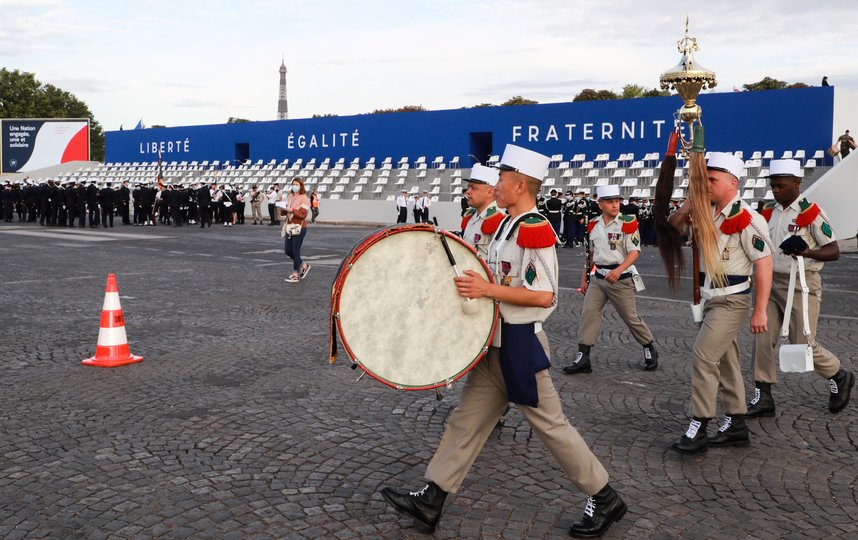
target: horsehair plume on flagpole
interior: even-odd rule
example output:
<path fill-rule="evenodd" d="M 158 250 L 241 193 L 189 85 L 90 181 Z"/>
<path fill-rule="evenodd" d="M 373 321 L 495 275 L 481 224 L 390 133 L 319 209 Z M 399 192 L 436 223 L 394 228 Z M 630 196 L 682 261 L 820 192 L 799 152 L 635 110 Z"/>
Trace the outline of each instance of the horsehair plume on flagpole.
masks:
<path fill-rule="evenodd" d="M 655 222 L 655 227 L 658 240 L 657 245 L 665 265 L 669 287 L 672 293 L 677 290 L 680 276 L 684 272 L 685 263 L 680 232 L 668 223 L 669 205 L 672 196 L 675 170 L 677 165 L 676 150 L 678 139 L 678 133 L 676 129 L 670 135 L 666 152 L 663 158 L 655 191 L 655 198 L 653 210 Z"/>
<path fill-rule="evenodd" d="M 690 160 L 689 171 L 689 199 L 691 207 L 691 215 L 692 237 L 698 248 L 705 269 L 712 282 L 718 287 L 726 287 L 727 279 L 724 271 L 718 244 L 721 232 L 716 228 L 711 208 L 711 203 L 708 193 L 708 176 L 704 154 L 704 133 L 702 124 L 698 122 L 694 127 L 693 143 L 689 153 Z"/>

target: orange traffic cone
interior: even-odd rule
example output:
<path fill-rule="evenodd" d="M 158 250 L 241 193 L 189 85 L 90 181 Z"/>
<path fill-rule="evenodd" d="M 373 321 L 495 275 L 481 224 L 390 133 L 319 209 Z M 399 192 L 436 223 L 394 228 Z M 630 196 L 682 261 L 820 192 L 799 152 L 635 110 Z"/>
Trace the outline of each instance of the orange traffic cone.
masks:
<path fill-rule="evenodd" d="M 84 365 L 107 367 L 115 367 L 127 364 L 141 362 L 144 358 L 130 354 L 125 330 L 123 313 L 121 308 L 115 274 L 108 274 L 106 289 L 95 356 L 89 358 L 82 361 Z"/>

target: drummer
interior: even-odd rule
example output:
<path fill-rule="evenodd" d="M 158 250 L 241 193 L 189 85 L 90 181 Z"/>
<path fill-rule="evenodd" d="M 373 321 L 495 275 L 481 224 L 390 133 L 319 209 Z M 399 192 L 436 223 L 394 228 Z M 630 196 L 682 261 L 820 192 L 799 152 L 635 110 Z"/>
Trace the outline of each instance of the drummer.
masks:
<path fill-rule="evenodd" d="M 549 164 L 549 157 L 508 144 L 501 160 L 499 177 L 495 187 L 497 205 L 509 213 L 498 228 L 489 247 L 489 265 L 495 275 L 495 283 L 490 283 L 470 270 L 455 280 L 460 294 L 467 298 L 487 297 L 499 301 L 501 317 L 500 341 L 470 373 L 457 406 L 449 417 L 444 435 L 425 473 L 428 485 L 414 492 L 383 488 L 381 493 L 396 509 L 415 518 L 417 524 L 432 532 L 439 521 L 447 493 L 456 493 L 499 418 L 510 401 L 515 403 L 573 483 L 589 495 L 582 519 L 572 524 L 568 533 L 576 537 L 595 537 L 601 535 L 625 514 L 628 506 L 608 484 L 608 474 L 577 431 L 568 422 L 550 376 L 548 341 L 541 324 L 556 308 L 558 269 L 555 247 L 556 237 L 549 222 L 536 212 L 536 197 Z"/>
<path fill-rule="evenodd" d="M 463 239 L 477 250 L 478 255 L 484 259 L 488 259 L 488 248 L 493 236 L 505 215 L 497 206 L 495 199 L 495 186 L 498 180 L 498 170 L 478 163 L 471 169 L 470 178 L 465 180 L 469 184 L 464 194 L 470 207 L 464 214 L 461 224 Z"/>

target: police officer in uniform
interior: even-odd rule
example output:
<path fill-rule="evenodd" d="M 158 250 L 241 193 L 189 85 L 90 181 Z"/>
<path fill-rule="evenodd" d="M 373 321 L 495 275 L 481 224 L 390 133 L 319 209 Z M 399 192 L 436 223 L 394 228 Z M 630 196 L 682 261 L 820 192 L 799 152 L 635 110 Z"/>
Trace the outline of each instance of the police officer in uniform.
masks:
<path fill-rule="evenodd" d="M 702 324 L 693 348 L 692 399 L 692 419 L 686 432 L 672 447 L 675 451 L 688 454 L 706 452 L 709 446 L 748 446 L 749 434 L 745 420 L 746 404 L 736 337 L 740 327 L 747 319 L 751 304 L 751 272 L 754 278 L 754 305 L 749 327 L 753 334 L 765 333 L 767 329 L 766 307 L 768 303 L 772 272 L 771 244 L 765 219 L 740 199 L 737 185 L 745 163 L 730 153 L 712 152 L 707 164 L 709 197 L 712 204 L 714 224 L 721 232 L 718 244 L 722 265 L 719 270 L 725 278 L 719 282 L 711 269 L 703 268 L 701 295 L 704 300 Z M 717 434 L 710 439 L 707 434 L 707 423 L 714 417 L 719 387 L 725 419 Z M 670 224 L 682 231 L 690 216 L 690 201 L 669 217 Z"/>
<path fill-rule="evenodd" d="M 556 190 L 552 189 L 550 192 L 550 197 L 546 200 L 545 205 L 546 215 L 550 224 L 553 228 L 556 235 L 559 237 L 562 219 L 562 209 L 563 203 L 559 198 Z"/>
<path fill-rule="evenodd" d="M 637 312 L 635 298 L 635 286 L 632 279 L 634 265 L 640 254 L 640 239 L 636 217 L 619 213 L 620 203 L 622 199 L 617 184 L 597 187 L 601 218 L 591 221 L 589 226 L 592 260 L 596 267 L 593 280 L 588 279 L 588 269 L 582 272 L 581 289 L 585 294 L 584 307 L 578 332 L 578 352 L 573 363 L 563 368 L 565 374 L 591 373 L 590 351 L 599 334 L 602 314 L 605 304 L 610 301 L 635 338 L 644 347 L 644 371 L 654 371 L 658 365 L 658 354 L 653 343 L 653 334 Z"/>
<path fill-rule="evenodd" d="M 75 189 L 76 195 L 78 223 L 79 228 L 86 228 L 87 207 L 88 193 L 84 181 L 80 181 Z"/>
<path fill-rule="evenodd" d="M 128 225 L 131 223 L 130 218 L 130 198 L 131 192 L 129 188 L 129 183 L 126 179 L 122 184 L 118 191 L 118 199 L 119 209 L 123 225 Z"/>
<path fill-rule="evenodd" d="M 488 297 L 499 301 L 502 319 L 499 347 L 491 347 L 487 356 L 470 372 L 458 405 L 449 417 L 444 435 L 426 471 L 427 486 L 417 491 L 410 492 L 384 487 L 380 493 L 399 511 L 411 516 L 424 528 L 433 531 L 439 521 L 447 494 L 457 492 L 469 469 L 509 402 L 515 403 L 573 483 L 589 495 L 584 516 L 570 526 L 570 535 L 578 537 L 598 537 L 625 514 L 628 507 L 608 483 L 608 474 L 577 431 L 570 425 L 563 411 L 549 372 L 548 342 L 541 325 L 556 307 L 558 272 L 553 229 L 536 211 L 535 198 L 549 163 L 549 157 L 508 144 L 499 165 L 501 171 L 496 188 L 497 205 L 510 213 L 497 230 L 489 249 L 489 265 L 495 275 L 495 283 L 490 284 L 472 270 L 455 279 L 460 295 L 466 298 Z"/>
<path fill-rule="evenodd" d="M 91 180 L 86 189 L 86 193 L 87 197 L 86 201 L 89 214 L 89 228 L 98 228 L 100 218 L 98 204 L 98 200 L 99 190 L 96 185 L 96 182 Z"/>
<path fill-rule="evenodd" d="M 465 195 L 470 207 L 463 217 L 461 225 L 463 239 L 475 248 L 479 256 L 485 260 L 489 259 L 488 247 L 492 240 L 493 236 L 505 215 L 497 206 L 495 199 L 495 186 L 498 180 L 498 169 L 476 164 L 471 169 L 470 178 L 465 180 L 468 184 Z"/>
<path fill-rule="evenodd" d="M 563 227 L 564 247 L 569 248 L 574 247 L 574 243 L 576 228 L 574 212 L 575 199 L 571 191 L 566 193 L 566 198 L 563 204 L 562 212 L 563 218 Z"/>
<path fill-rule="evenodd" d="M 67 214 L 67 227 L 74 227 L 74 222 L 77 215 L 77 192 L 74 186 L 74 180 L 69 180 L 65 182 L 65 190 L 64 194 L 65 198 L 65 203 Z"/>
<path fill-rule="evenodd" d="M 796 278 L 789 332 L 790 342 L 796 344 L 810 342 L 812 346 L 814 371 L 829 381 L 830 392 L 828 408 L 833 413 L 838 413 L 848 405 L 854 381 L 854 374 L 842 368 L 840 361 L 835 355 L 817 343 L 815 338 L 822 293 L 820 271 L 826 261 L 833 261 L 839 258 L 840 252 L 834 233 L 823 210 L 815 203 L 810 202 L 800 194 L 801 168 L 797 160 L 771 160 L 770 167 L 770 183 L 775 201 L 764 206 L 761 214 L 768 222 L 768 229 L 774 246 L 781 246 L 773 254 L 773 268 L 772 287 L 767 308 L 768 332 L 756 335 L 753 354 L 754 397 L 748 405 L 747 416 L 774 416 L 775 406 L 770 387 L 778 381 L 774 352 L 779 342 L 790 279 L 791 262 L 796 255 L 804 258 L 806 280 L 809 291 L 807 308 L 810 334 L 806 339 L 803 333 L 803 312 L 800 280 Z"/>
<path fill-rule="evenodd" d="M 113 228 L 114 211 L 115 199 L 117 194 L 112 187 L 112 182 L 106 182 L 104 187 L 99 190 L 99 202 L 101 209 L 101 220 L 103 228 L 107 228 L 109 222 L 109 227 Z"/>

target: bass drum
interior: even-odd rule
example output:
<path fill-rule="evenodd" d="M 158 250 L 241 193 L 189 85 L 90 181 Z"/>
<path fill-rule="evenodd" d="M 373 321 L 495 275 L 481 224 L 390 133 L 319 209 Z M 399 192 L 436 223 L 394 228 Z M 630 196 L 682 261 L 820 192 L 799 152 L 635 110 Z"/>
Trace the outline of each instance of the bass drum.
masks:
<path fill-rule="evenodd" d="M 461 306 L 465 300 L 459 295 L 453 279 L 455 274 L 446 255 L 439 235 L 444 235 L 460 271 L 472 270 L 491 282 L 491 274 L 485 263 L 470 246 L 456 236 L 427 224 L 390 226 L 362 240 L 348 253 L 340 267 L 332 290 L 332 330 L 337 330 L 347 353 L 354 364 L 375 379 L 391 387 L 404 390 L 425 390 L 449 385 L 472 369 L 487 352 L 495 331 L 498 317 L 498 307 L 492 299 L 484 298 L 469 300 L 476 303 L 475 314 L 465 314 Z"/>

